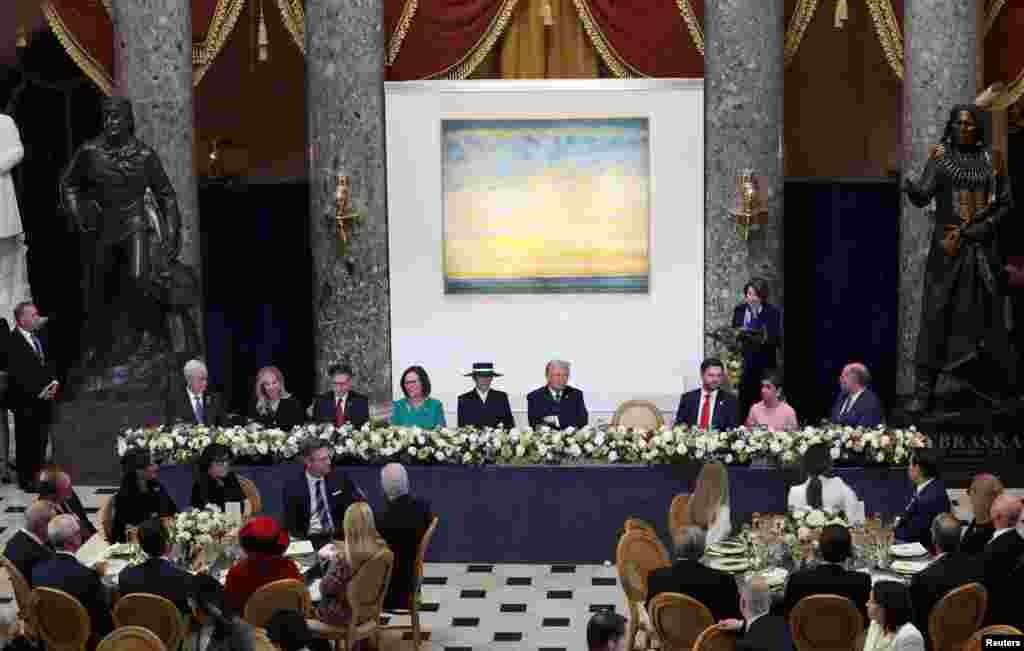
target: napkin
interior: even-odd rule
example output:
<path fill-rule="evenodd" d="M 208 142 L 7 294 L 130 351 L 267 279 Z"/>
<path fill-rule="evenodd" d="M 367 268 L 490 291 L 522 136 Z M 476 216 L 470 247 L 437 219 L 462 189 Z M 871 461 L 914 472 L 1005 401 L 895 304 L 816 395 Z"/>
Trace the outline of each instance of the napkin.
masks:
<path fill-rule="evenodd" d="M 909 573 L 917 573 L 923 570 L 929 566 L 929 561 L 919 561 L 897 560 L 892 562 L 891 567 L 894 571 Z"/>
<path fill-rule="evenodd" d="M 786 580 L 788 573 L 786 569 L 782 568 L 775 568 L 761 572 L 759 576 L 763 577 L 769 586 L 777 586 L 783 584 Z"/>
<path fill-rule="evenodd" d="M 82 564 L 88 567 L 93 567 L 97 562 L 106 558 L 111 547 L 103 537 L 97 532 L 76 551 L 76 557 Z"/>
<path fill-rule="evenodd" d="M 307 540 L 300 540 L 291 542 L 284 555 L 287 556 L 294 556 L 311 554 L 315 551 L 312 543 Z"/>
<path fill-rule="evenodd" d="M 322 598 L 320 590 L 321 579 L 318 578 L 311 583 L 308 588 L 308 591 L 313 602 L 319 602 Z"/>
<path fill-rule="evenodd" d="M 891 547 L 892 554 L 896 556 L 907 557 L 914 557 L 926 555 L 928 552 L 926 548 L 919 543 L 914 543 L 896 544 Z"/>

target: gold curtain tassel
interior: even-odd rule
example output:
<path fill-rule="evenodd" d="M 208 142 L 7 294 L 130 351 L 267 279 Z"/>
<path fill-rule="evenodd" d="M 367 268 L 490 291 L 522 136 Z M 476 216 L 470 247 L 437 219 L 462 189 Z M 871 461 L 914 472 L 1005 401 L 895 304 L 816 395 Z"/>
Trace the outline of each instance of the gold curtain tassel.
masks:
<path fill-rule="evenodd" d="M 269 40 L 262 6 L 261 2 L 257 41 L 258 49 L 258 60 L 261 62 L 266 62 L 269 58 Z"/>
<path fill-rule="evenodd" d="M 23 26 L 18 26 L 16 34 L 16 48 L 23 49 L 28 47 L 28 34 L 27 29 Z"/>
<path fill-rule="evenodd" d="M 553 9 L 551 4 L 551 0 L 543 0 L 541 7 L 541 14 L 543 21 L 545 27 L 553 27 L 554 25 Z"/>
<path fill-rule="evenodd" d="M 837 0 L 835 11 L 834 26 L 837 29 L 843 29 L 845 23 L 848 19 L 848 4 L 847 0 Z"/>

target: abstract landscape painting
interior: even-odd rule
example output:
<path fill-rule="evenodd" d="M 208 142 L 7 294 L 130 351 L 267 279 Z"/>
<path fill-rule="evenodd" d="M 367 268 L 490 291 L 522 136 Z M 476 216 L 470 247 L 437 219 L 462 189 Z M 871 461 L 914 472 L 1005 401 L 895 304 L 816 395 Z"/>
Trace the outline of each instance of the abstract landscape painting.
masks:
<path fill-rule="evenodd" d="M 647 293 L 649 285 L 649 231 L 650 155 L 648 118 L 444 120 L 442 124 L 445 293 L 452 294 L 553 293 Z"/>

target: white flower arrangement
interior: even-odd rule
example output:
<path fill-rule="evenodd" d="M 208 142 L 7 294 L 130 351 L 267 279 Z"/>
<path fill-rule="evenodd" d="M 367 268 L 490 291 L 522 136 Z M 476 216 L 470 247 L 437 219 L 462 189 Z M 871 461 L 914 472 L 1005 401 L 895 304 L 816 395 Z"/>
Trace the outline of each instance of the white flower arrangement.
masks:
<path fill-rule="evenodd" d="M 173 542 L 195 549 L 221 543 L 226 535 L 236 529 L 240 524 L 237 519 L 220 511 L 216 505 L 208 505 L 203 509 L 192 509 L 178 513 L 175 517 L 171 534 Z"/>

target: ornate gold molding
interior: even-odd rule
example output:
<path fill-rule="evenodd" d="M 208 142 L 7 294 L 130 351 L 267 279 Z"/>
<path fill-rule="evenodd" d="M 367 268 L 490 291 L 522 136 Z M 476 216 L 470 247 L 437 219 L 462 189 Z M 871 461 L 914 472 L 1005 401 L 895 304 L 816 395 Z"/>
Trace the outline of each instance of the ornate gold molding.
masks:
<path fill-rule="evenodd" d="M 245 4 L 245 0 L 218 0 L 206 37 L 202 43 L 193 45 L 193 87 L 198 86 L 215 59 L 221 51 L 234 28 L 240 14 Z"/>
<path fill-rule="evenodd" d="M 107 96 L 113 95 L 114 83 L 110 75 L 103 67 L 81 44 L 65 24 L 62 18 L 49 0 L 45 0 L 42 6 L 43 12 L 51 29 L 68 54 L 79 67 L 97 86 Z"/>
<path fill-rule="evenodd" d="M 687 25 L 692 40 L 695 46 L 702 56 L 704 56 L 704 36 L 701 23 L 697 19 L 692 7 L 690 0 L 676 0 L 676 3 Z"/>
<path fill-rule="evenodd" d="M 1006 4 L 1006 0 L 990 0 L 986 13 L 982 36 L 982 40 L 986 37 L 997 19 L 999 14 Z"/>
<path fill-rule="evenodd" d="M 300 0 L 276 0 L 284 23 L 293 41 L 304 56 L 306 55 L 305 36 L 305 23 L 304 8 Z"/>
<path fill-rule="evenodd" d="M 385 65 L 390 67 L 396 59 L 403 43 L 418 7 L 418 0 L 406 0 L 399 21 L 390 37 Z"/>
<path fill-rule="evenodd" d="M 904 54 L 903 35 L 890 0 L 866 0 L 875 26 L 876 32 L 885 54 L 887 60 L 899 79 L 903 80 L 904 68 Z"/>
<path fill-rule="evenodd" d="M 616 77 L 623 78 L 646 77 L 646 75 L 631 66 L 621 57 L 602 32 L 591 12 L 587 0 L 574 0 L 578 15 L 590 40 L 609 69 Z"/>
<path fill-rule="evenodd" d="M 467 79 L 483 61 L 491 51 L 510 21 L 519 0 L 503 0 L 502 5 L 491 22 L 487 29 L 478 41 L 461 60 L 440 72 L 430 76 L 426 79 L 461 80 Z"/>
<path fill-rule="evenodd" d="M 784 66 L 789 68 L 798 51 L 806 30 L 812 20 L 817 8 L 817 0 L 798 0 L 785 34 L 784 57 Z"/>

